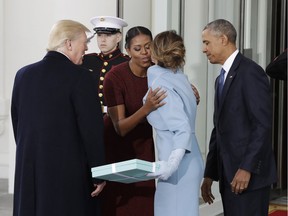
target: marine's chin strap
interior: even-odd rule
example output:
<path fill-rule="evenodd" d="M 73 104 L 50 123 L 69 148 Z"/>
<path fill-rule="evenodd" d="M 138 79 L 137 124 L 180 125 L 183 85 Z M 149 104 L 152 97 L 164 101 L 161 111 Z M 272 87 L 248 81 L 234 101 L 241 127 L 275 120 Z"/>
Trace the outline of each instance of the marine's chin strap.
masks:
<path fill-rule="evenodd" d="M 87 42 L 88 44 L 91 40 L 96 34 L 96 32 L 92 33 L 94 34 L 88 35 L 87 36 Z"/>

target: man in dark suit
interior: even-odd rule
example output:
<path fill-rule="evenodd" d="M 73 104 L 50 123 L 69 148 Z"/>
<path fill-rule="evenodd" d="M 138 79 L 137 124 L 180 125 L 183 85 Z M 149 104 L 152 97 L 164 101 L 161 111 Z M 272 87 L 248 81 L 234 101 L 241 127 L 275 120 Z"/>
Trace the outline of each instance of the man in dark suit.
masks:
<path fill-rule="evenodd" d="M 207 24 L 202 33 L 203 45 L 203 50 L 211 64 L 218 64 L 222 65 L 223 73 L 216 79 L 215 86 L 216 92 L 215 96 L 214 127 L 212 131 L 206 163 L 204 178 L 201 188 L 202 196 L 205 202 L 210 204 L 213 203 L 214 196 L 211 192 L 211 188 L 213 181 L 219 181 L 220 189 L 225 216 L 263 216 L 268 215 L 270 185 L 276 181 L 276 172 L 275 163 L 272 150 L 271 135 L 272 121 L 272 99 L 268 79 L 263 69 L 253 61 L 243 56 L 236 48 L 236 38 L 237 34 L 235 29 L 231 23 L 223 19 L 219 19 Z"/>
<path fill-rule="evenodd" d="M 16 152 L 16 161 L 13 216 L 62 216 L 66 215 L 73 216 L 98 216 L 100 211 L 98 201 L 96 197 L 102 190 L 106 183 L 92 178 L 90 168 L 104 164 L 103 123 L 101 108 L 90 72 L 79 66 L 82 62 L 83 55 L 87 49 L 87 39 L 86 32 L 90 30 L 78 22 L 70 20 L 61 20 L 54 25 L 50 32 L 46 57 L 38 62 L 24 67 L 17 72 L 15 79 L 12 97 L 11 113 L 14 133 L 17 147 Z"/>

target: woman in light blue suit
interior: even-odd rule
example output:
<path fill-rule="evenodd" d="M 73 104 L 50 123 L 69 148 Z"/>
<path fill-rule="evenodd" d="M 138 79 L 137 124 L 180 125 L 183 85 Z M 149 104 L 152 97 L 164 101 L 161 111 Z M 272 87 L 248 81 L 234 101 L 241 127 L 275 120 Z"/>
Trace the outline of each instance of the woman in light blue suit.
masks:
<path fill-rule="evenodd" d="M 201 179 L 203 175 L 203 162 L 195 134 L 196 100 L 192 87 L 187 78 L 183 73 L 181 69 L 185 62 L 185 49 L 182 38 L 173 31 L 165 31 L 156 36 L 150 47 L 153 60 L 156 64 L 148 69 L 148 86 L 153 89 L 160 87 L 167 91 L 167 96 L 164 100 L 166 104 L 151 113 L 146 118 L 156 131 L 156 143 L 160 168 L 158 171 L 150 175 L 157 176 L 158 182 L 155 196 L 154 211 L 156 216 L 189 216 L 194 216 L 199 215 L 199 192 Z"/>

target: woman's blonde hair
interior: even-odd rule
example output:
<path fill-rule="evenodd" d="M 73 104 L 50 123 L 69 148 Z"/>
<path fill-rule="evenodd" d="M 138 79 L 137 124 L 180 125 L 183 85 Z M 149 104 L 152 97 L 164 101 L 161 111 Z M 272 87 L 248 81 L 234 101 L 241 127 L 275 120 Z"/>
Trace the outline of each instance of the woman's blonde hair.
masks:
<path fill-rule="evenodd" d="M 175 70 L 184 66 L 185 62 L 185 52 L 186 52 L 183 40 L 181 36 L 177 34 L 175 30 L 171 30 L 169 31 L 165 31 L 156 35 L 151 45 L 151 52 L 152 58 L 158 61 L 158 65 L 162 67 L 169 68 Z"/>
<path fill-rule="evenodd" d="M 55 51 L 59 48 L 65 45 L 66 40 L 74 40 L 78 38 L 83 32 L 90 32 L 90 31 L 87 27 L 80 23 L 72 20 L 61 20 L 56 23 L 53 26 L 51 30 L 49 35 L 47 51 Z"/>

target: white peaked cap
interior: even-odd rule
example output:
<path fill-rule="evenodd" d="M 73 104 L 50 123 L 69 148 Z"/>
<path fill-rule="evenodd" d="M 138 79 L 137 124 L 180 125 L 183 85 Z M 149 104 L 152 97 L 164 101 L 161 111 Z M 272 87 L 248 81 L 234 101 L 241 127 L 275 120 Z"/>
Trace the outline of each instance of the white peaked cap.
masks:
<path fill-rule="evenodd" d="M 94 29 L 96 32 L 101 31 L 105 32 L 110 33 L 120 32 L 121 27 L 125 27 L 129 25 L 122 19 L 117 17 L 111 16 L 97 16 L 92 18 L 91 18 L 90 22 L 94 25 Z"/>

